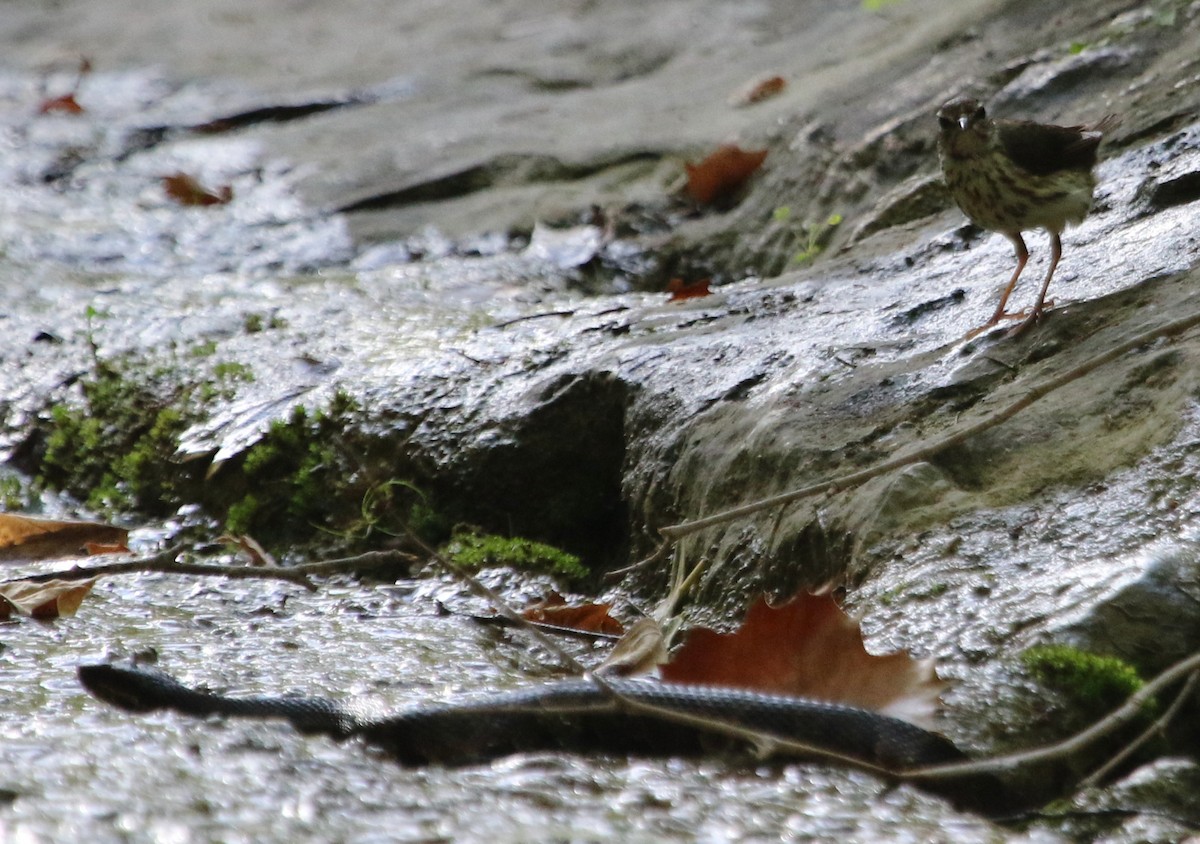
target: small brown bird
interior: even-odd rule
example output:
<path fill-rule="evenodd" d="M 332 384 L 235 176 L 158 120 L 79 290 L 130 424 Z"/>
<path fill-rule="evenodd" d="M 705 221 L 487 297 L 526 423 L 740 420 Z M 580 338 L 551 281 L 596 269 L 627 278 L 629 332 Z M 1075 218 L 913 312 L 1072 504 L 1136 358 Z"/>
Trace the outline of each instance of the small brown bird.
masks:
<path fill-rule="evenodd" d="M 1096 179 L 1092 172 L 1103 133 L 1119 122 L 1112 115 L 1092 126 L 1060 126 L 1021 121 L 989 119 L 983 105 L 971 98 L 956 98 L 945 103 L 937 113 L 940 129 L 938 149 L 946 184 L 959 207 L 977 226 L 1004 234 L 1014 245 L 1017 264 L 992 318 L 972 334 L 1008 319 L 1027 318 L 1009 333 L 1015 336 L 1037 322 L 1043 313 L 1046 293 L 1062 252 L 1061 233 L 1068 224 L 1080 224 L 1091 208 Z M 1009 314 L 1004 308 L 1030 256 L 1021 232 L 1044 227 L 1052 237 L 1049 267 L 1035 306 L 1027 313 Z"/>

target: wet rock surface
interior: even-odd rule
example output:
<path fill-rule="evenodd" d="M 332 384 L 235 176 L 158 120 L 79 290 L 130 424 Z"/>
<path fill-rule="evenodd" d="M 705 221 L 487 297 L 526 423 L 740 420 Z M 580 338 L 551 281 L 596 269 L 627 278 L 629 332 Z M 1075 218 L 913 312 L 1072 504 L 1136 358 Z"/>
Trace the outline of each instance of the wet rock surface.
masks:
<path fill-rule="evenodd" d="M 857 4 L 604 4 L 563 10 L 515 0 L 499 4 L 357 4 L 325 10 L 265 2 L 247 10 L 207 2 L 145 14 L 115 0 L 6 8 L 0 86 L 0 276 L 9 301 L 0 318 L 0 397 L 5 443 L 18 455 L 43 417 L 95 363 L 131 350 L 152 360 L 215 343 L 216 359 L 248 366 L 255 375 L 182 434 L 179 455 L 199 464 L 233 462 L 295 406 L 322 407 L 340 390 L 368 409 L 362 425 L 395 452 L 396 467 L 469 520 L 576 549 L 598 568 L 617 568 L 653 550 L 659 528 L 869 468 L 969 428 L 1118 345 L 1199 312 L 1200 67 L 1197 4 L 1105 2 L 1066 9 L 1022 2 L 895 2 L 871 13 Z M 1017 746 L 1054 735 L 1054 721 L 1013 661 L 1029 645 L 1054 640 L 1124 657 L 1149 674 L 1200 645 L 1195 566 L 1198 453 L 1196 326 L 1156 337 L 1041 396 L 1003 423 L 874 478 L 684 536 L 679 554 L 710 563 L 695 592 L 697 618 L 735 619 L 750 594 L 843 580 L 875 646 L 933 655 L 956 681 L 945 730 L 971 750 Z M 966 227 L 937 180 L 932 110 L 951 93 L 983 96 L 994 114 L 1075 123 L 1119 112 L 1125 120 L 1103 147 L 1096 208 L 1067 234 L 1046 320 L 1019 338 L 965 335 L 989 316 L 1014 260 L 1005 238 Z M 771 148 L 766 167 L 731 211 L 698 213 L 674 195 L 683 163 L 730 139 Z M 183 209 L 163 195 L 159 178 L 180 170 L 233 193 L 228 205 Z M 703 270 L 724 282 L 708 297 L 668 303 L 664 294 L 628 292 L 681 268 Z M 77 54 L 96 67 L 79 86 L 82 115 L 36 115 L 39 99 L 70 85 Z M 750 107 L 731 108 L 726 97 L 766 69 L 790 79 L 785 94 Z M 1041 234 L 1029 238 L 1033 259 L 1013 304 L 1030 299 L 1049 251 Z M 648 567 L 624 583 L 647 599 L 662 592 L 665 572 Z M 1137 777 L 1187 786 L 1193 775 L 1148 770 Z M 571 228 L 561 242 L 536 233 L 537 223 Z M 1129 841 L 1149 815 L 1111 833 Z"/>

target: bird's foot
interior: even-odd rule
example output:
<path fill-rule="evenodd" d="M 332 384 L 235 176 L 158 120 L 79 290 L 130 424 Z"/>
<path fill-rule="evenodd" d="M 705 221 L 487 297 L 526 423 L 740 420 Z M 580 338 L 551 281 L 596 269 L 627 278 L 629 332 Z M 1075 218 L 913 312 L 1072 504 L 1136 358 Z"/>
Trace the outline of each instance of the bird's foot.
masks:
<path fill-rule="evenodd" d="M 1006 333 L 1006 338 L 1011 338 L 1019 336 L 1039 322 L 1043 317 L 1046 306 L 1039 306 L 1022 313 L 1017 316 L 1024 316 L 1024 320 Z"/>
<path fill-rule="evenodd" d="M 1006 319 L 1010 319 L 1027 321 L 1036 314 L 1038 320 L 1049 309 L 1055 305 L 1055 300 L 1046 300 L 1039 305 L 1033 308 L 1025 308 L 1017 312 L 1010 313 L 1006 312 L 999 318 Z"/>
<path fill-rule="evenodd" d="M 1003 321 L 1017 319 L 1023 319 L 1027 316 L 1025 312 L 1012 313 L 1002 310 L 998 310 L 987 322 L 973 329 L 966 334 L 964 339 L 968 340 L 972 339 L 994 327 Z"/>

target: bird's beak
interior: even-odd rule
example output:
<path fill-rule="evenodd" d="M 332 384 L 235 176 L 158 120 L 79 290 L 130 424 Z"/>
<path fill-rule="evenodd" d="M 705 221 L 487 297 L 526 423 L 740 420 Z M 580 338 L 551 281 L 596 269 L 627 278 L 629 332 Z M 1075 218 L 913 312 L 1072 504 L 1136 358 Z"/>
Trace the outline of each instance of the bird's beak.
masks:
<path fill-rule="evenodd" d="M 957 120 L 961 130 L 965 131 L 968 127 L 970 121 L 969 116 L 963 115 Z"/>

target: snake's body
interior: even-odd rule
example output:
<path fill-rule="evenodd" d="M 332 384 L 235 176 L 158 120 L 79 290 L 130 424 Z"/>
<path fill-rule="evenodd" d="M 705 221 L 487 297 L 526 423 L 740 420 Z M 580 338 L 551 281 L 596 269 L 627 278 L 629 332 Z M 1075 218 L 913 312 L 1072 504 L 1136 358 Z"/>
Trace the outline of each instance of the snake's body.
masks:
<path fill-rule="evenodd" d="M 160 672 L 104 664 L 79 667 L 80 682 L 96 697 L 130 711 L 143 712 L 165 709 L 202 717 L 211 715 L 285 719 L 302 732 L 327 734 L 339 739 L 356 736 L 383 748 L 405 764 L 461 764 L 523 751 L 554 750 L 648 755 L 695 754 L 721 746 L 713 731 L 646 711 L 646 707 L 726 723 L 835 754 L 891 773 L 961 760 L 965 755 L 948 739 L 904 721 L 853 707 L 744 690 L 624 679 L 607 679 L 607 690 L 588 680 L 564 681 L 452 703 L 426 705 L 381 715 L 358 706 L 321 698 L 279 697 L 232 697 L 194 690 Z"/>

